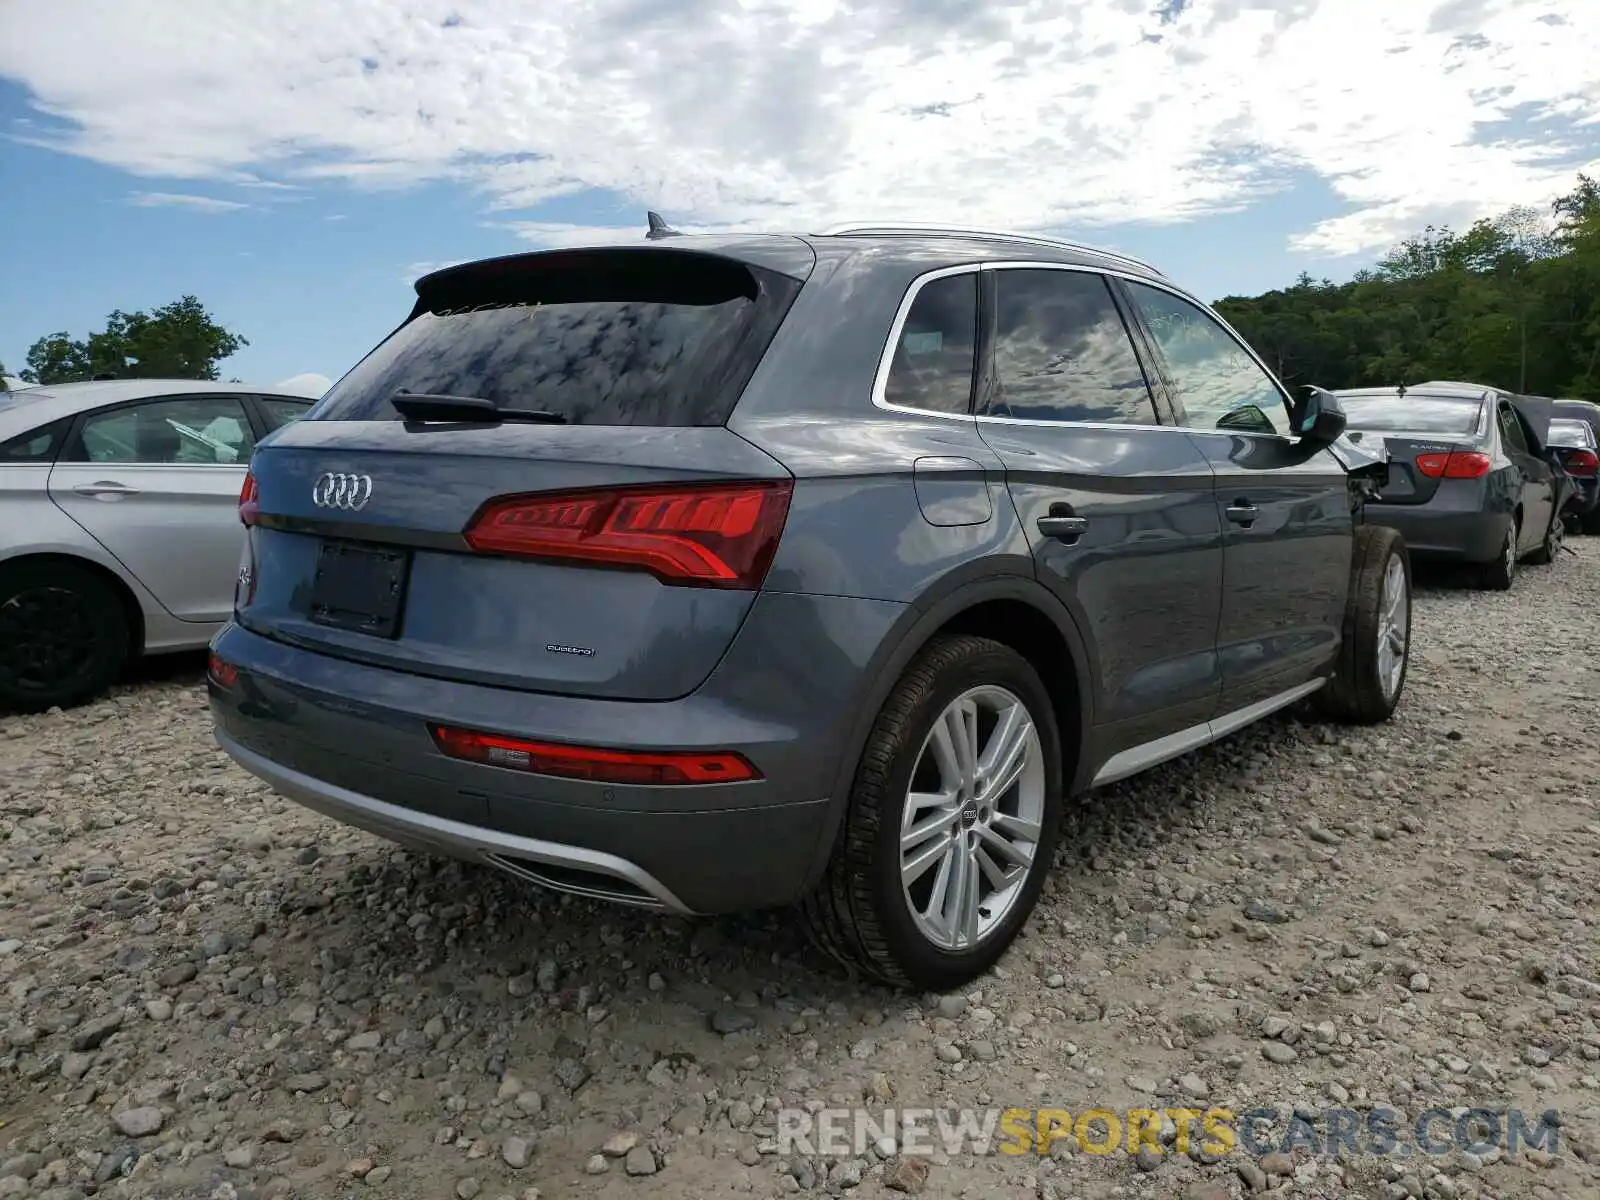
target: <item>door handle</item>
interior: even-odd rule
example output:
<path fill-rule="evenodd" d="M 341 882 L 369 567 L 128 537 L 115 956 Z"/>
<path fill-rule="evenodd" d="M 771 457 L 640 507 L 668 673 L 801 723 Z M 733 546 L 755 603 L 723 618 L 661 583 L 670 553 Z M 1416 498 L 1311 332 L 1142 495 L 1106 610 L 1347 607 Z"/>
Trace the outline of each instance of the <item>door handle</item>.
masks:
<path fill-rule="evenodd" d="M 91 484 L 83 484 L 77 485 L 72 489 L 76 494 L 92 497 L 133 495 L 138 493 L 138 489 L 115 481 L 98 481 Z"/>
<path fill-rule="evenodd" d="M 1037 519 L 1036 526 L 1042 535 L 1069 544 L 1075 543 L 1088 529 L 1088 519 L 1076 515 L 1070 505 L 1061 503 L 1051 505 L 1047 515 Z"/>
<path fill-rule="evenodd" d="M 1259 509 L 1245 499 L 1240 499 L 1225 509 L 1226 515 L 1230 521 L 1248 527 L 1260 516 Z"/>

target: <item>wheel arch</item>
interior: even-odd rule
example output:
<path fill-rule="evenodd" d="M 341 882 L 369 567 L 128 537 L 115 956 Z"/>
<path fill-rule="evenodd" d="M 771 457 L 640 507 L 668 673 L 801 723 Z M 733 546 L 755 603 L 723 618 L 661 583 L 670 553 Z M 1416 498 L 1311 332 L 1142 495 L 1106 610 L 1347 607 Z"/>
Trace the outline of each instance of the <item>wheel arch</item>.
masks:
<path fill-rule="evenodd" d="M 988 637 L 1008 645 L 1034 665 L 1051 696 L 1062 742 L 1064 787 L 1069 796 L 1085 790 L 1091 769 L 1094 690 L 1090 651 L 1070 611 L 1030 574 L 987 575 L 981 578 L 950 581 L 936 596 L 910 608 L 888 637 L 865 675 L 872 683 L 857 699 L 832 788 L 828 814 L 807 879 L 807 886 L 821 876 L 832 853 L 860 759 L 881 708 L 913 659 L 936 637 L 957 633 Z"/>
<path fill-rule="evenodd" d="M 143 653 L 146 631 L 144 610 L 132 587 L 115 571 L 98 561 L 82 555 L 58 551 L 31 551 L 0 559 L 0 573 L 23 566 L 66 566 L 83 571 L 104 583 L 116 598 L 126 620 L 129 639 L 129 658 L 135 658 Z"/>

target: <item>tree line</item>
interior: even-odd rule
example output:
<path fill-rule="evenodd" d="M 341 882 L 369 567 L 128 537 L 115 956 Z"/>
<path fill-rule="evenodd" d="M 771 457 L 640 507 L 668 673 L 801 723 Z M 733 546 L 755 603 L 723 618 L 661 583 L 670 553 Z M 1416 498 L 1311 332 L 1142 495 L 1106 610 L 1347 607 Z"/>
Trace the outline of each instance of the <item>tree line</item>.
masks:
<path fill-rule="evenodd" d="M 30 346 L 20 378 L 29 383 L 50 384 L 83 381 L 98 377 L 212 380 L 219 378 L 219 363 L 250 343 L 219 324 L 194 295 L 186 295 L 176 301 L 149 311 L 112 311 L 103 329 L 78 340 L 63 331 L 41 337 Z"/>
<path fill-rule="evenodd" d="M 1581 174 L 1574 189 L 1554 202 L 1548 212 L 1521 206 L 1460 231 L 1431 226 L 1397 246 L 1374 267 L 1339 285 L 1302 274 L 1293 286 L 1252 297 L 1229 296 L 1215 305 L 1291 389 L 1313 383 L 1330 389 L 1407 384 L 1440 379 L 1482 383 L 1517 393 L 1600 400 L 1600 182 Z"/>
<path fill-rule="evenodd" d="M 1313 383 L 1328 388 L 1413 384 L 1431 379 L 1471 381 L 1524 393 L 1600 400 L 1600 182 L 1580 174 L 1573 190 L 1554 201 L 1548 212 L 1523 206 L 1477 222 L 1464 232 L 1431 225 L 1343 284 L 1302 274 L 1291 287 L 1252 297 L 1229 296 L 1215 305 L 1291 388 Z M 197 298 L 191 295 L 149 312 L 112 312 L 104 329 L 78 340 L 61 331 L 41 338 L 29 349 L 23 380 L 45 384 L 90 379 L 97 376 L 217 379 L 219 363 L 249 342 L 218 324 Z"/>

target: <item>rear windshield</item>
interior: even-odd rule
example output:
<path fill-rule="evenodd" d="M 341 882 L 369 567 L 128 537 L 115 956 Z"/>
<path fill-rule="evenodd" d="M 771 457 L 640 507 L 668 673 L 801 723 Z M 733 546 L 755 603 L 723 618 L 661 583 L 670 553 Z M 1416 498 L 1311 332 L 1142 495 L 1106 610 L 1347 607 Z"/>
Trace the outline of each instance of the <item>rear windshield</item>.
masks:
<path fill-rule="evenodd" d="M 1586 423 L 1576 420 L 1555 419 L 1551 421 L 1548 443 L 1554 446 L 1589 448 L 1595 446 L 1595 440 L 1592 432 Z"/>
<path fill-rule="evenodd" d="M 1370 432 L 1413 432 L 1464 436 L 1472 433 L 1477 426 L 1481 402 L 1478 398 L 1431 397 L 1412 394 L 1404 396 L 1339 396 L 1340 403 L 1347 415 L 1349 429 Z"/>
<path fill-rule="evenodd" d="M 419 302 L 420 312 L 337 383 L 304 419 L 327 421 L 399 420 L 390 400 L 398 391 L 478 397 L 505 407 L 553 412 L 575 425 L 718 426 L 727 420 L 801 285 L 789 276 L 703 253 L 658 249 L 610 249 L 561 252 L 478 264 L 428 285 Z"/>

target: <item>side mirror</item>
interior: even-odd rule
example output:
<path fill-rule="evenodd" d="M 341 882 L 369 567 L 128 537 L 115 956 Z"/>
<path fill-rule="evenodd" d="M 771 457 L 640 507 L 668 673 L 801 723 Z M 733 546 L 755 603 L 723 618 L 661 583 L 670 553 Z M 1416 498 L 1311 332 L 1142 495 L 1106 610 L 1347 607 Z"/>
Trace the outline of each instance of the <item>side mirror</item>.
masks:
<path fill-rule="evenodd" d="M 1337 397 L 1324 389 L 1312 386 L 1292 417 L 1295 433 L 1305 441 L 1323 444 L 1332 444 L 1344 433 L 1347 423 L 1347 417 Z"/>

